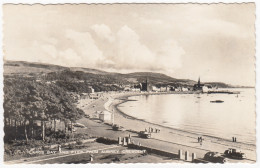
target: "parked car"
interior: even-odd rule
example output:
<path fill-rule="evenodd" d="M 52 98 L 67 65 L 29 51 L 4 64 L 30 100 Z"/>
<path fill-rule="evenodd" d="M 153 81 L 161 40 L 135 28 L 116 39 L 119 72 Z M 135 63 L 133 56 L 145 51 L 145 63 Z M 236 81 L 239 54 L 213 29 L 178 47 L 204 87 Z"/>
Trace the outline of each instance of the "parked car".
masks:
<path fill-rule="evenodd" d="M 125 129 L 123 127 L 116 124 L 115 123 L 112 127 L 113 130 L 116 131 L 125 131 Z"/>
<path fill-rule="evenodd" d="M 246 159 L 246 154 L 241 152 L 242 151 L 237 151 L 237 150 L 233 148 L 229 148 L 228 150 L 225 150 L 224 155 L 227 157 L 237 159 Z"/>
<path fill-rule="evenodd" d="M 90 118 L 90 115 L 86 114 L 85 115 L 84 114 L 85 118 Z"/>
<path fill-rule="evenodd" d="M 147 139 L 151 138 L 151 133 L 149 133 L 146 131 L 140 131 L 139 133 L 139 137 L 144 138 L 149 138 Z"/>
<path fill-rule="evenodd" d="M 227 160 L 225 157 L 221 156 L 221 154 L 217 152 L 207 152 L 204 156 L 204 160 L 215 163 L 225 163 Z"/>
<path fill-rule="evenodd" d="M 80 123 L 73 123 L 73 126 L 76 127 L 85 128 L 85 125 L 84 125 Z"/>

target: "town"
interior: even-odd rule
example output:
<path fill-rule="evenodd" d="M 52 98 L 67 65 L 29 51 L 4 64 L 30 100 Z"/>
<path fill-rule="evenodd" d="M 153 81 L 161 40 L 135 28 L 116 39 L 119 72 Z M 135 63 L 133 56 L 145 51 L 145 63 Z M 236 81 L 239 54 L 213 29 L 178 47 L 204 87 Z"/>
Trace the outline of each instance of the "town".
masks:
<path fill-rule="evenodd" d="M 87 162 L 102 162 L 98 157 L 104 157 L 110 153 L 101 153 L 94 147 L 100 144 L 119 144 L 119 146 L 104 146 L 99 150 L 104 150 L 108 148 L 112 151 L 138 150 L 136 152 L 128 153 L 124 152 L 114 153 L 114 161 L 121 161 L 125 157 L 141 157 L 144 163 L 151 158 L 161 159 L 166 157 L 169 162 L 172 158 L 195 162 L 209 162 L 199 158 L 204 158 L 204 152 L 194 150 L 194 144 L 190 144 L 189 138 L 185 138 L 187 142 L 178 142 L 190 146 L 188 150 L 192 152 L 192 158 L 187 151 L 184 155 L 181 145 L 170 145 L 171 137 L 167 132 L 172 130 L 158 125 L 140 121 L 124 113 L 117 108 L 119 105 L 127 101 L 134 101 L 127 97 L 141 95 L 181 94 L 195 94 L 195 95 L 212 93 L 233 94 L 238 92 L 224 91 L 228 88 L 221 88 L 221 86 L 229 86 L 222 83 L 201 83 L 200 76 L 197 82 L 189 80 L 179 80 L 168 77 L 162 74 L 144 73 L 140 73 L 133 78 L 133 73 L 129 76 L 121 74 L 116 74 L 92 73 L 80 71 L 63 70 L 62 67 L 54 67 L 59 71 L 47 72 L 43 71 L 33 73 L 32 67 L 43 67 L 43 65 L 21 62 L 7 62 L 5 65 L 5 75 L 4 82 L 5 100 L 4 105 L 5 113 L 5 158 L 7 163 L 16 163 L 15 158 L 28 158 L 40 157 L 39 164 L 43 158 L 50 155 L 71 153 L 71 155 L 80 154 L 87 154 Z M 164 138 L 167 142 L 167 148 L 156 145 L 158 139 Z M 155 143 L 153 148 L 147 147 L 147 143 Z M 84 149 L 86 145 L 91 147 L 86 149 L 87 151 L 97 151 L 91 154 Z M 133 128 L 135 124 L 142 125 L 140 128 Z M 47 70 L 54 65 L 44 65 Z M 193 135 L 192 139 L 196 139 L 198 135 Z M 169 145 L 174 149 L 169 151 Z M 220 146 L 219 150 L 226 149 Z M 106 162 L 111 162 L 111 160 L 103 160 Z M 207 144 L 208 140 L 202 143 Z M 23 68 L 23 72 L 18 70 Z M 138 152 L 139 150 L 147 152 Z M 13 69 L 17 69 L 15 73 Z M 149 138 L 149 142 L 145 139 Z"/>

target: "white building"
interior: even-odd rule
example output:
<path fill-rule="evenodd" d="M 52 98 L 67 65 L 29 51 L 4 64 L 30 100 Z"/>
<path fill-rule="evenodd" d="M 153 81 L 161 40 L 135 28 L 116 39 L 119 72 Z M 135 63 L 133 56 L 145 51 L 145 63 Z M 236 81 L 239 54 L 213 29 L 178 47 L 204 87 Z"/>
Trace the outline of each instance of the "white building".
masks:
<path fill-rule="evenodd" d="M 152 91 L 159 92 L 160 90 L 160 88 L 155 87 L 157 86 L 152 86 Z"/>
<path fill-rule="evenodd" d="M 160 87 L 160 92 L 166 92 L 167 91 L 167 87 Z"/>
<path fill-rule="evenodd" d="M 124 91 L 130 91 L 131 90 L 130 86 L 125 86 L 124 89 Z"/>
<path fill-rule="evenodd" d="M 89 90 L 90 93 L 94 93 L 95 91 L 93 87 L 91 86 L 90 85 Z"/>
<path fill-rule="evenodd" d="M 175 87 L 175 91 L 179 92 L 183 90 L 182 89 L 181 87 L 177 87 L 176 89 Z"/>
<path fill-rule="evenodd" d="M 141 91 L 140 88 L 131 88 L 131 91 L 136 92 L 140 92 Z"/>
<path fill-rule="evenodd" d="M 204 85 L 202 88 L 203 93 L 204 92 L 208 92 L 209 90 L 209 88 L 208 87 Z"/>
<path fill-rule="evenodd" d="M 99 113 L 99 119 L 103 121 L 111 121 L 112 115 L 112 113 L 108 111 L 101 111 L 103 112 Z"/>

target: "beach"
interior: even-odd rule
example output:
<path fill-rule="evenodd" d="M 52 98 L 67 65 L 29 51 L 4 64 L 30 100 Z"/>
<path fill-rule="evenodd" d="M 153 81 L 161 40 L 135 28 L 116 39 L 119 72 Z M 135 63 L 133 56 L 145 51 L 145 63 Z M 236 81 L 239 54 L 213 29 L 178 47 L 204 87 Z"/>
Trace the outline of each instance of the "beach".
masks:
<path fill-rule="evenodd" d="M 247 155 L 247 160 L 243 160 L 246 162 L 255 162 L 256 158 L 256 147 L 255 145 L 238 142 L 232 142 L 231 138 L 230 140 L 199 134 L 192 132 L 175 129 L 163 126 L 138 119 L 128 115 L 118 109 L 118 105 L 119 105 L 127 101 L 129 97 L 138 95 L 151 94 L 146 92 L 141 93 L 139 92 L 115 92 L 111 93 L 105 93 L 98 99 L 89 101 L 89 99 L 87 100 L 81 99 L 78 104 L 78 107 L 82 109 L 85 113 L 91 115 L 97 111 L 101 111 L 105 110 L 110 111 L 114 113 L 114 123 L 124 127 L 128 131 L 118 131 L 116 132 L 108 128 L 112 128 L 111 127 L 99 121 L 96 121 L 84 118 L 78 121 L 86 125 L 89 129 L 87 132 L 93 135 L 99 136 L 103 136 L 111 138 L 116 139 L 120 136 L 126 136 L 129 134 L 133 135 L 134 140 L 141 143 L 145 146 L 147 146 L 175 153 L 178 153 L 178 150 L 189 150 L 190 154 L 195 151 L 198 157 L 203 157 L 204 154 L 209 151 L 213 151 L 222 153 L 229 148 L 235 148 L 240 150 Z M 152 133 L 152 139 L 144 139 L 138 138 L 135 132 L 144 131 L 145 129 L 149 129 L 149 127 L 151 128 L 160 130 L 160 133 Z M 197 139 L 200 135 L 204 139 L 202 144 L 198 143 Z M 175 93 L 151 93 L 154 94 L 177 94 Z"/>

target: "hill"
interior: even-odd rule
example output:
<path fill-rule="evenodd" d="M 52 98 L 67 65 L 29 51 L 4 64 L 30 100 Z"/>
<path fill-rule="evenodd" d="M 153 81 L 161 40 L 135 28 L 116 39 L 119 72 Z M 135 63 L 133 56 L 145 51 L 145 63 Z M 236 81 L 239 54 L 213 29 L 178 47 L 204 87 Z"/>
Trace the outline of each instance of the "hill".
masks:
<path fill-rule="evenodd" d="M 4 75 L 11 75 L 28 76 L 36 78 L 42 77 L 46 77 L 50 80 L 63 80 L 73 82 L 78 82 L 79 80 L 83 80 L 90 85 L 97 85 L 102 83 L 103 85 L 110 84 L 114 84 L 118 85 L 125 84 L 134 84 L 144 82 L 147 78 L 151 84 L 156 85 L 179 85 L 192 86 L 197 82 L 192 80 L 186 79 L 179 79 L 171 77 L 161 73 L 147 72 L 137 72 L 124 74 L 104 71 L 95 69 L 79 67 L 66 67 L 57 65 L 41 63 L 34 63 L 22 61 L 4 61 Z M 220 82 L 208 82 L 203 84 L 209 84 L 213 86 L 216 86 L 220 88 L 229 88 L 235 86 L 230 85 Z"/>
<path fill-rule="evenodd" d="M 69 68 L 61 66 L 49 64 L 37 63 L 33 63 L 22 61 L 4 61 L 4 74 L 22 74 L 39 73 L 47 73 L 57 71 L 69 70 Z"/>

